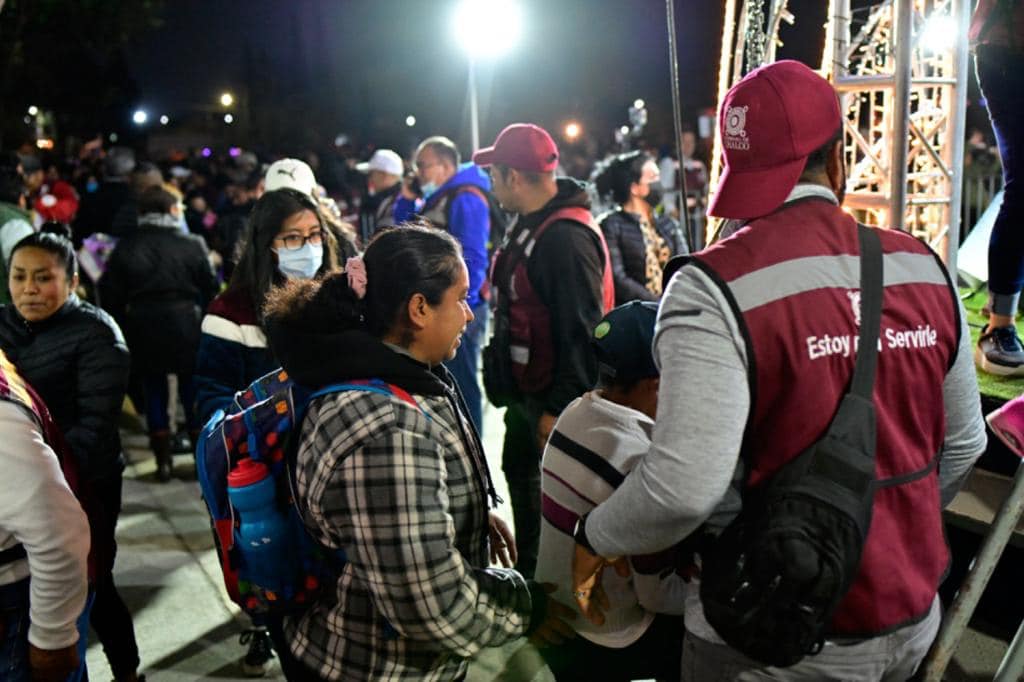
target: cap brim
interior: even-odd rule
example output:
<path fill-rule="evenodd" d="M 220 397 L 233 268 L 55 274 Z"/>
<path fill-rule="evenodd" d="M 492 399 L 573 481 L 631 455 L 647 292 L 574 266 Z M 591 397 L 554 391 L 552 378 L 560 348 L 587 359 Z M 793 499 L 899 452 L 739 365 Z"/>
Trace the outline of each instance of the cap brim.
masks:
<path fill-rule="evenodd" d="M 365 174 L 369 172 L 370 170 L 369 166 L 369 162 L 360 162 L 362 163 L 357 163 L 355 167 L 357 171 Z"/>
<path fill-rule="evenodd" d="M 479 166 L 484 167 L 493 165 L 494 161 L 494 146 L 491 147 L 481 148 L 474 153 L 472 159 L 473 163 Z"/>
<path fill-rule="evenodd" d="M 780 165 L 765 169 L 738 171 L 726 167 L 719 181 L 717 189 L 709 203 L 708 214 L 715 217 L 742 220 L 760 217 L 771 213 L 781 205 L 797 183 L 806 163 L 806 158 L 800 158 Z"/>

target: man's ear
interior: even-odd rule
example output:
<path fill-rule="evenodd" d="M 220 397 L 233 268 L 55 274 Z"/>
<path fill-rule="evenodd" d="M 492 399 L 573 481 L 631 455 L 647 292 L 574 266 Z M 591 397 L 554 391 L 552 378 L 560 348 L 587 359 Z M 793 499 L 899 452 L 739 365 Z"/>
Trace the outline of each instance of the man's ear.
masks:
<path fill-rule="evenodd" d="M 421 330 L 426 327 L 431 313 L 430 307 L 425 297 L 420 293 L 414 293 L 409 300 L 407 306 L 408 319 L 413 330 Z"/>
<path fill-rule="evenodd" d="M 831 186 L 836 195 L 841 197 L 845 190 L 846 175 L 843 138 L 839 138 L 831 148 L 826 158 L 826 172 Z"/>

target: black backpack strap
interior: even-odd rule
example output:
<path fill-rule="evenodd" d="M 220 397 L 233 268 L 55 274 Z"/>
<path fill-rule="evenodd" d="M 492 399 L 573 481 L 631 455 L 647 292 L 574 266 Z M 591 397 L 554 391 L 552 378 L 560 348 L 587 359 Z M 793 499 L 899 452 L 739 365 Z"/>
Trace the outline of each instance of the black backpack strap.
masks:
<path fill-rule="evenodd" d="M 861 297 L 860 304 L 861 314 L 859 342 L 853 377 L 849 392 L 859 396 L 870 402 L 872 397 L 878 353 L 877 346 L 881 319 L 883 292 L 883 278 L 882 249 L 879 237 L 875 230 L 858 223 L 858 230 L 860 249 L 860 287 Z"/>
<path fill-rule="evenodd" d="M 18 544 L 4 550 L 0 551 L 0 566 L 4 566 L 19 560 L 27 558 L 27 552 L 22 544 Z"/>

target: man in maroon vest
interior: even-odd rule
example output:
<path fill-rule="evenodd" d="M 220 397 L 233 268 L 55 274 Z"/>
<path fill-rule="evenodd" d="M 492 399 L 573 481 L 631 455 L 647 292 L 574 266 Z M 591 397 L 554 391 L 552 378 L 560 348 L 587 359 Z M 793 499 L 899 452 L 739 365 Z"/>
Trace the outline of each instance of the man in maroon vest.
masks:
<path fill-rule="evenodd" d="M 517 569 L 530 578 L 535 569 L 540 529 L 540 456 L 558 415 L 570 402 L 592 388 L 597 377 L 597 363 L 590 346 L 590 333 L 614 303 L 614 290 L 605 240 L 590 215 L 590 203 L 585 185 L 571 178 L 555 177 L 559 152 L 548 132 L 532 124 L 511 124 L 500 133 L 493 146 L 475 152 L 473 162 L 490 170 L 494 193 L 504 209 L 519 215 L 495 261 L 492 277 L 496 327 L 511 328 L 511 343 L 497 351 L 509 361 L 517 385 L 505 416 L 506 431 L 503 449 L 503 467 L 509 487 L 518 547 Z M 492 379 L 485 361 L 485 386 Z"/>
<path fill-rule="evenodd" d="M 709 530 L 721 529 L 735 512 L 743 490 L 758 486 L 824 434 L 852 377 L 860 320 L 859 249 L 856 222 L 841 209 L 845 182 L 840 109 L 832 86 L 800 62 L 782 61 L 756 70 L 731 89 L 721 108 L 720 126 L 726 167 L 710 206 L 710 214 L 746 223 L 731 237 L 697 254 L 673 275 L 662 302 L 653 350 L 661 370 L 659 406 L 651 450 L 614 494 L 577 525 L 576 596 L 596 619 L 601 613 L 592 604 L 601 557 L 657 551 L 674 545 L 706 522 Z M 767 668 L 727 646 L 705 619 L 695 583 L 687 607 L 682 679 L 693 680 L 754 678 L 838 680 L 908 679 L 926 652 L 940 623 L 937 589 L 949 562 L 940 515 L 986 444 L 969 337 L 959 302 L 941 262 L 925 245 L 902 232 L 879 230 L 883 252 L 884 290 L 874 402 L 878 416 L 875 495 L 872 522 L 857 576 L 832 619 L 823 650 L 786 669 Z"/>

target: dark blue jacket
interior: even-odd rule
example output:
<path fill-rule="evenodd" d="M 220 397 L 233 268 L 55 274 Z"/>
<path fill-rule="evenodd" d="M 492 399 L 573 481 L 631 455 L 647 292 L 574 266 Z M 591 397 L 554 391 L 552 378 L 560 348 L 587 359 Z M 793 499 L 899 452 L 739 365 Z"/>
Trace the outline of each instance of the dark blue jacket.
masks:
<path fill-rule="evenodd" d="M 401 224 L 418 215 L 428 220 L 439 229 L 445 229 L 460 242 L 469 277 L 469 306 L 474 309 L 481 301 L 481 290 L 487 278 L 489 265 L 487 246 L 490 233 L 490 211 L 487 202 L 478 195 L 469 191 L 458 192 L 459 187 L 472 186 L 489 193 L 491 186 L 490 177 L 479 167 L 469 162 L 460 166 L 458 172 L 422 203 L 399 196 L 395 204 L 395 223 Z"/>

